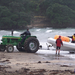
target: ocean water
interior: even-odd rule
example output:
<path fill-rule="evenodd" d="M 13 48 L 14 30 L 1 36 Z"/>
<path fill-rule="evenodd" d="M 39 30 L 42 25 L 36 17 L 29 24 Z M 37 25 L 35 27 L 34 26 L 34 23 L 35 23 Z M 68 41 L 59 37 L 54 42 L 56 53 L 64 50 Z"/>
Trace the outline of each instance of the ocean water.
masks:
<path fill-rule="evenodd" d="M 54 38 L 55 35 L 68 36 L 72 36 L 75 32 L 75 28 L 69 28 L 59 29 L 55 29 L 47 27 L 48 28 L 34 28 L 30 29 L 31 35 L 35 36 L 33 35 L 37 36 L 38 39 L 40 43 L 41 46 L 42 44 L 42 49 L 37 51 L 38 54 L 48 55 L 51 54 L 55 54 L 55 48 L 54 47 L 50 47 L 48 51 L 47 44 L 46 45 L 48 37 L 50 37 Z M 69 51 L 63 51 L 63 50 L 60 52 L 62 56 L 65 56 L 69 58 L 75 59 L 75 54 L 70 54 Z M 5 30 L 0 30 L 0 41 L 3 35 L 11 35 L 11 31 Z M 26 30 L 14 30 L 14 36 L 20 36 L 21 33 L 25 31 Z"/>

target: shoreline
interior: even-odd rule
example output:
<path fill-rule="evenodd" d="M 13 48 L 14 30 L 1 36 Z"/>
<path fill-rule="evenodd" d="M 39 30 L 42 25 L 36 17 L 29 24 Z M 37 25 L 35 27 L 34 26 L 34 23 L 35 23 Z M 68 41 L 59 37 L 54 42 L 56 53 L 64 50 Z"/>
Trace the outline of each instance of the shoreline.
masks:
<path fill-rule="evenodd" d="M 43 72 L 43 75 L 47 75 L 48 72 L 48 74 L 52 73 L 50 72 L 55 73 L 55 71 L 59 71 L 58 74 L 59 75 L 60 75 L 61 70 L 62 72 L 63 70 L 62 74 L 63 72 L 63 75 L 67 75 L 67 74 L 65 74 L 67 70 L 67 73 L 70 72 L 70 73 L 73 72 L 74 73 L 75 66 L 74 62 L 75 64 L 75 59 L 74 61 L 70 60 L 66 57 L 62 57 L 66 59 L 62 59 L 61 60 L 62 56 L 56 56 L 60 58 L 60 59 L 53 58 L 55 59 L 52 58 L 53 56 L 56 57 L 54 54 L 48 56 L 50 57 L 48 59 L 42 56 L 37 54 L 38 53 L 28 53 L 18 52 L 19 51 L 11 53 L 4 52 L 0 52 L 0 71 L 1 73 L 5 72 L 3 73 L 7 72 L 7 73 L 11 72 L 11 73 L 10 75 L 14 75 L 12 74 L 13 73 L 16 73 L 16 70 L 17 72 L 17 74 L 14 74 L 16 75 L 20 73 L 18 72 L 23 72 L 24 74 L 26 70 L 27 72 L 26 73 L 34 72 L 32 73 L 34 73 L 35 70 L 36 72 L 36 73 L 40 72 L 39 73 Z M 37 75 L 37 74 L 27 74 L 30 75 Z M 2 73 L 1 75 L 3 75 Z M 21 73 L 20 75 L 22 75 Z M 68 75 L 69 75 L 70 75 L 69 73 Z"/>

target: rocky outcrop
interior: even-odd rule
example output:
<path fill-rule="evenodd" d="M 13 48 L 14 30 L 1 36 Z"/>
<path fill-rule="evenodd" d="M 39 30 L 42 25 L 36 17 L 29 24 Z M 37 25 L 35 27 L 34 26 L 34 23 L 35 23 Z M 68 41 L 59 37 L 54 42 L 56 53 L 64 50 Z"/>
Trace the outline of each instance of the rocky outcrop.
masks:
<path fill-rule="evenodd" d="M 50 25 L 48 19 L 46 17 L 42 16 L 34 16 L 34 17 L 31 22 L 31 25 L 26 26 L 28 27 L 46 27 Z"/>
<path fill-rule="evenodd" d="M 43 28 L 41 27 L 46 27 L 59 28 L 67 28 L 68 27 L 75 28 L 75 25 L 74 27 L 75 24 L 51 24 L 50 21 L 50 20 L 43 16 L 33 16 L 35 17 L 31 20 L 31 24 L 26 26 L 30 28 L 34 27 L 38 27 Z"/>

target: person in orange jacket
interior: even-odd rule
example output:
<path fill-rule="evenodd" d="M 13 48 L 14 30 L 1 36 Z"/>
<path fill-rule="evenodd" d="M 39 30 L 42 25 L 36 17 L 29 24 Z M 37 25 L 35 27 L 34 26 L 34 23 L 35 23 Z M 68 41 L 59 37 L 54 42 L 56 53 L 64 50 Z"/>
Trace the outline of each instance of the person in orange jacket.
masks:
<path fill-rule="evenodd" d="M 61 37 L 60 35 L 58 39 L 57 37 L 56 44 L 56 55 L 58 50 L 58 55 L 60 55 L 60 49 L 62 44 L 63 46 L 63 43 L 61 39 Z"/>

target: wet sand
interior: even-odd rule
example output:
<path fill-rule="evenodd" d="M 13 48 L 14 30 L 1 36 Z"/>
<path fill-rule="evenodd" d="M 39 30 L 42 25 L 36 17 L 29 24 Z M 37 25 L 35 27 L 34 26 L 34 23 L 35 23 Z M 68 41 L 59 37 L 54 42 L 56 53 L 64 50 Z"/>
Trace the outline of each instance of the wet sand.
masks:
<path fill-rule="evenodd" d="M 65 57 L 60 55 L 60 56 L 54 54 L 46 55 L 48 56 L 37 53 L 26 53 L 15 51 L 17 52 L 10 53 L 4 52 L 0 52 L 0 75 L 75 75 L 75 71 L 74 73 L 75 67 L 75 60 Z"/>

